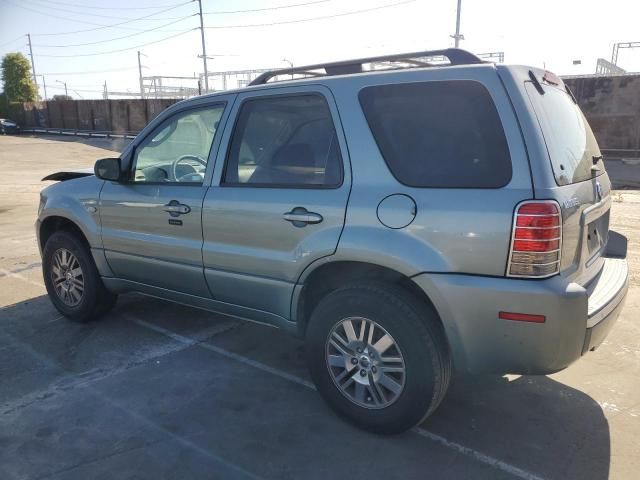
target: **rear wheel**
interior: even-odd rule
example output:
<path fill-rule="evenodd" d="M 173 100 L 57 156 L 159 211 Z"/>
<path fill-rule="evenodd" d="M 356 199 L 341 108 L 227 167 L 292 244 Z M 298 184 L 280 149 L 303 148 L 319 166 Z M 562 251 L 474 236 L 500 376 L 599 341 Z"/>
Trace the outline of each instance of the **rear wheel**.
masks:
<path fill-rule="evenodd" d="M 331 293 L 321 300 L 312 315 L 306 336 L 308 363 L 311 375 L 321 395 L 337 413 L 364 428 L 379 433 L 398 433 L 415 426 L 434 411 L 443 398 L 448 387 L 452 367 L 447 344 L 435 312 L 407 292 L 391 284 L 372 283 L 345 287 Z"/>
<path fill-rule="evenodd" d="M 47 240 L 43 254 L 43 274 L 48 294 L 53 304 L 63 315 L 72 320 L 80 322 L 85 322 L 99 317 L 111 309 L 115 304 L 117 296 L 106 289 L 101 279 L 89 250 L 82 241 L 70 232 L 66 231 L 57 231 Z"/>

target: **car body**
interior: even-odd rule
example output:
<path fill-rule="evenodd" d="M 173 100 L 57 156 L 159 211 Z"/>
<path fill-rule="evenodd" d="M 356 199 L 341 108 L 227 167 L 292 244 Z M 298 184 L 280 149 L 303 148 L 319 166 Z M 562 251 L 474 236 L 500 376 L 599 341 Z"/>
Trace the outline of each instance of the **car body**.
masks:
<path fill-rule="evenodd" d="M 0 134 L 17 134 L 21 132 L 21 128 L 15 121 L 8 119 L 0 118 Z"/>
<path fill-rule="evenodd" d="M 45 260 L 47 241 L 61 229 L 82 240 L 108 295 L 133 291 L 282 328 L 308 338 L 312 375 L 322 395 L 343 415 L 372 430 L 390 432 L 407 428 L 433 410 L 445 394 L 451 369 L 472 373 L 546 374 L 563 369 L 603 341 L 621 311 L 628 286 L 625 237 L 608 230 L 612 188 L 594 137 L 570 92 L 557 77 L 540 69 L 484 63 L 462 50 L 437 51 L 452 58 L 451 66 L 352 72 L 354 61 L 323 66 L 326 76 L 270 83 L 267 77 L 244 89 L 202 96 L 175 104 L 156 117 L 117 158 L 97 162 L 96 177 L 87 173 L 43 189 L 36 228 Z M 396 356 L 403 369 L 422 353 L 391 311 L 374 321 L 360 312 L 382 313 L 392 304 L 399 315 L 408 304 L 407 325 L 426 323 L 424 350 L 433 352 L 428 404 L 408 420 L 381 414 L 399 404 L 411 387 L 409 372 L 404 370 L 377 396 L 365 381 L 385 360 L 370 337 L 407 338 Z M 347 393 L 340 385 L 339 372 L 331 369 L 342 353 L 356 368 Z M 314 66 L 274 73 L 286 76 L 314 70 Z M 330 338 L 350 339 L 348 354 Z M 317 326 L 335 314 L 341 322 Z M 350 303 L 353 298 L 353 313 L 336 313 Z M 44 261 L 45 278 L 54 276 Z M 56 306 L 73 318 L 58 299 Z M 322 351 L 327 363 L 319 368 Z"/>

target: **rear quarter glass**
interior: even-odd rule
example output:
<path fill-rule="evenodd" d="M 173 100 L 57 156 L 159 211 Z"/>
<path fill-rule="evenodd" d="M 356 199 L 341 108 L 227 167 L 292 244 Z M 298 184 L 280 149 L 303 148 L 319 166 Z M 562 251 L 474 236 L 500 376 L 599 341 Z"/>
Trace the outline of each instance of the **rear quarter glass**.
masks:
<path fill-rule="evenodd" d="M 532 82 L 525 82 L 527 94 L 532 104 L 544 137 L 553 172 L 556 182 L 559 186 L 572 184 L 592 179 L 593 157 L 601 157 L 601 153 L 594 135 L 587 121 L 579 107 L 567 92 L 561 88 L 540 83 L 544 95 L 538 92 Z M 599 170 L 596 175 L 604 173 L 604 164 L 600 161 L 597 166 Z"/>
<path fill-rule="evenodd" d="M 359 100 L 369 126 L 378 147 L 392 174 L 402 184 L 413 187 L 444 188 L 499 188 L 508 184 L 512 176 L 512 165 L 504 130 L 496 108 L 488 90 L 479 82 L 468 80 L 453 80 L 408 83 L 365 87 L 359 94 Z"/>

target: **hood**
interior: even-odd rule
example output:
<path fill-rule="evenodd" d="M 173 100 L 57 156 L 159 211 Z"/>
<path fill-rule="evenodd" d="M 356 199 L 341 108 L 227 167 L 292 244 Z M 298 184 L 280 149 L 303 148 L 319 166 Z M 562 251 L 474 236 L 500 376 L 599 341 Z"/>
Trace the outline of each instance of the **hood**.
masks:
<path fill-rule="evenodd" d="M 45 176 L 41 181 L 63 181 L 95 175 L 93 168 L 84 168 L 86 169 L 69 170 L 61 171 Z"/>

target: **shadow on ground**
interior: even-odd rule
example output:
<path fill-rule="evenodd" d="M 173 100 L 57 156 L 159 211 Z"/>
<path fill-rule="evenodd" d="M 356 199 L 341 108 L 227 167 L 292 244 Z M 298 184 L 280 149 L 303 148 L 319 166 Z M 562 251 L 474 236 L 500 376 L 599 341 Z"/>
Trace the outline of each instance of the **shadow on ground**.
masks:
<path fill-rule="evenodd" d="M 124 295 L 115 311 L 102 321 L 81 325 L 62 320 L 44 295 L 0 309 L 0 478 L 190 478 L 350 478 L 555 478 L 608 479 L 610 449 L 609 426 L 599 405 L 585 394 L 546 377 L 466 377 L 457 379 L 439 410 L 421 427 L 441 439 L 436 441 L 412 432 L 390 438 L 367 434 L 337 419 L 312 389 L 232 357 L 236 355 L 307 381 L 302 343 L 280 331 L 134 295 Z M 498 467 L 490 465 L 492 458 L 504 462 Z M 169 330 L 182 336 L 167 336 Z"/>

